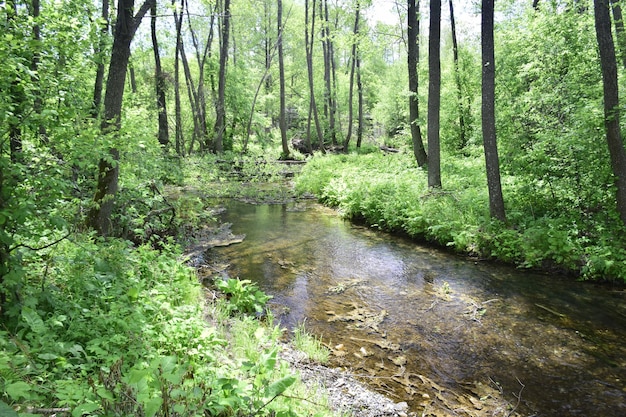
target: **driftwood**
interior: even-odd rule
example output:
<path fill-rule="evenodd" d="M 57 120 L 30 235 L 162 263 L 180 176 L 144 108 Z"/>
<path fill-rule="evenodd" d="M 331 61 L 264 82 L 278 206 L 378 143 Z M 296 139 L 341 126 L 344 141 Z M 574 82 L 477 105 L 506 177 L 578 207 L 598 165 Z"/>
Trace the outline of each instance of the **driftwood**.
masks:
<path fill-rule="evenodd" d="M 400 151 L 399 149 L 388 147 L 384 145 L 382 145 L 379 147 L 383 152 L 392 153 L 399 153 Z"/>

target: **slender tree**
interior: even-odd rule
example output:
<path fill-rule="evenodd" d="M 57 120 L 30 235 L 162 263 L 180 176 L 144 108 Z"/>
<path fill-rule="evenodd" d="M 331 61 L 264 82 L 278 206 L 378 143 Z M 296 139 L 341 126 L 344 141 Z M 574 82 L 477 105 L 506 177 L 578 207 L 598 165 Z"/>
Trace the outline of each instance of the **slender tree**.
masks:
<path fill-rule="evenodd" d="M 427 155 L 424 146 L 419 121 L 419 104 L 418 87 L 419 83 L 418 76 L 419 50 L 419 0 L 407 0 L 407 38 L 408 43 L 407 48 L 408 73 L 409 81 L 409 108 L 410 106 L 409 121 L 414 155 L 418 166 L 423 167 L 427 162 Z"/>
<path fill-rule="evenodd" d="M 618 45 L 623 68 L 626 69 L 626 31 L 624 27 L 623 16 L 619 0 L 610 0 L 613 13 L 614 22 L 617 44 Z"/>
<path fill-rule="evenodd" d="M 617 190 L 616 196 L 618 213 L 622 221 L 626 226 L 626 152 L 621 136 L 620 123 L 618 75 L 615 48 L 611 28 L 608 0 L 594 0 L 594 7 L 596 34 L 600 55 L 600 62 L 602 74 L 604 97 L 604 121 L 606 132 L 606 138 L 610 155 L 612 169 Z"/>
<path fill-rule="evenodd" d="M 464 148 L 467 143 L 466 121 L 465 116 L 467 111 L 464 105 L 459 59 L 458 46 L 455 17 L 454 14 L 453 1 L 449 0 L 449 6 L 451 25 L 451 30 L 453 50 L 454 75 L 457 91 L 457 102 L 459 122 L 459 149 Z"/>
<path fill-rule="evenodd" d="M 429 50 L 429 82 L 428 105 L 428 187 L 441 187 L 440 156 L 440 105 L 441 83 L 440 50 L 441 0 L 430 0 L 430 7 Z"/>
<path fill-rule="evenodd" d="M 95 43 L 94 48 L 95 55 L 97 62 L 97 66 L 94 87 L 93 101 L 91 113 L 94 118 L 99 115 L 102 101 L 102 92 L 104 83 L 105 67 L 105 55 L 104 51 L 109 33 L 109 0 L 102 0 L 101 15 L 102 19 L 100 31 L 97 42 Z"/>
<path fill-rule="evenodd" d="M 355 15 L 352 44 L 351 52 L 349 85 L 348 102 L 348 129 L 343 146 L 346 153 L 349 148 L 349 143 L 351 139 L 353 124 L 353 92 L 357 55 L 357 51 L 359 40 L 360 3 L 360 0 L 356 0 Z"/>
<path fill-rule="evenodd" d="M 305 43 L 307 67 L 308 78 L 310 99 L 309 108 L 309 121 L 312 113 L 315 124 L 319 147 L 324 153 L 324 139 L 318 114 L 314 91 L 313 66 L 313 51 L 315 27 L 316 9 L 316 0 L 312 0 L 311 9 L 311 17 L 309 20 L 309 0 L 305 0 Z M 309 34 L 309 23 L 310 25 L 310 37 Z"/>
<path fill-rule="evenodd" d="M 214 135 L 213 152 L 218 153 L 223 152 L 223 143 L 225 128 L 225 98 L 226 76 L 226 71 L 228 55 L 230 28 L 230 0 L 224 0 L 224 6 L 221 25 L 219 70 L 218 89 L 218 95 L 216 105 L 216 120 L 214 128 Z"/>
<path fill-rule="evenodd" d="M 287 138 L 286 111 L 285 82 L 285 73 L 283 51 L 283 38 L 284 32 L 282 12 L 283 12 L 283 4 L 282 0 L 277 0 L 277 31 L 278 33 L 277 40 L 279 72 L 279 90 L 280 98 L 279 121 L 279 125 L 281 136 L 282 152 L 281 159 L 288 159 L 290 156 L 290 152 Z"/>
<path fill-rule="evenodd" d="M 495 116 L 495 65 L 494 42 L 494 0 L 482 0 L 481 29 L 482 61 L 482 124 L 483 140 L 488 187 L 490 216 L 501 221 L 506 221 L 505 210 L 500 177 L 499 160 L 496 137 Z"/>
<path fill-rule="evenodd" d="M 357 84 L 358 106 L 358 114 L 357 137 L 357 141 L 356 146 L 358 149 L 361 148 L 364 130 L 364 98 L 363 85 L 361 77 L 361 59 L 360 52 L 361 51 L 357 50 L 356 63 L 356 80 Z"/>
<path fill-rule="evenodd" d="M 138 12 L 133 16 L 134 0 L 118 0 L 118 9 L 104 101 L 104 115 L 101 126 L 102 134 L 111 134 L 115 137 L 121 126 L 121 114 L 127 68 L 130 56 L 130 45 L 142 19 L 156 0 L 145 0 Z M 94 205 L 88 216 L 87 224 L 105 237 L 112 233 L 111 217 L 115 196 L 118 188 L 119 166 L 119 149 L 114 145 L 108 150 L 108 155 L 100 159 L 98 167 L 98 175 L 96 191 L 94 198 Z"/>
<path fill-rule="evenodd" d="M 151 37 L 155 62 L 155 88 L 158 117 L 158 140 L 162 147 L 169 145 L 169 133 L 166 104 L 166 84 L 165 77 L 162 70 L 156 29 L 157 17 L 157 5 L 155 0 L 151 8 Z"/>
<path fill-rule="evenodd" d="M 185 147 L 182 126 L 182 114 L 180 88 L 180 56 L 183 49 L 182 44 L 182 22 L 183 12 L 185 5 L 185 0 L 181 0 L 181 6 L 179 11 L 176 7 L 176 0 L 172 0 L 173 12 L 176 30 L 176 41 L 174 67 L 174 93 L 175 115 L 175 143 L 176 153 L 179 155 L 184 155 L 185 151 Z"/>

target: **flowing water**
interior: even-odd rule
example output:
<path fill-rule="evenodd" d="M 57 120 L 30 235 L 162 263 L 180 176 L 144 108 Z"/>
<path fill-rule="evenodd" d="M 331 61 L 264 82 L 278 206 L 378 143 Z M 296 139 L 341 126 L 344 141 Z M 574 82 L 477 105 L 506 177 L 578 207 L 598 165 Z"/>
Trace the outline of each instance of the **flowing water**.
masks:
<path fill-rule="evenodd" d="M 427 414 L 428 406 L 436 403 L 450 410 L 450 415 L 493 415 L 494 409 L 488 409 L 489 400 L 499 397 L 509 402 L 510 408 L 501 415 L 514 411 L 522 415 L 551 416 L 626 416 L 626 293 L 622 291 L 473 261 L 343 221 L 332 211 L 311 203 L 283 205 L 251 205 L 227 201 L 223 220 L 232 223 L 233 234 L 246 234 L 245 242 L 216 250 L 219 255 L 230 262 L 229 275 L 252 280 L 273 297 L 273 309 L 284 327 L 291 328 L 305 321 L 308 331 L 320 336 L 332 350 L 333 364 L 348 367 L 378 390 L 398 401 L 406 401 L 413 411 Z"/>

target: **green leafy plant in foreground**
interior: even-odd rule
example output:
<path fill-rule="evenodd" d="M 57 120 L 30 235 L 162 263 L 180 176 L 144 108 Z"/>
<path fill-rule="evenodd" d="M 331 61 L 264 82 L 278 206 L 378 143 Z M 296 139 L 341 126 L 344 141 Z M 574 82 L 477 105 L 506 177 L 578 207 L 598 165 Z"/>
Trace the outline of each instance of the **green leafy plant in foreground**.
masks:
<path fill-rule="evenodd" d="M 216 281 L 216 287 L 226 295 L 228 300 L 227 308 L 231 314 L 237 312 L 245 314 L 263 313 L 266 303 L 272 298 L 259 289 L 257 285 L 248 280 L 232 279 L 220 280 Z"/>

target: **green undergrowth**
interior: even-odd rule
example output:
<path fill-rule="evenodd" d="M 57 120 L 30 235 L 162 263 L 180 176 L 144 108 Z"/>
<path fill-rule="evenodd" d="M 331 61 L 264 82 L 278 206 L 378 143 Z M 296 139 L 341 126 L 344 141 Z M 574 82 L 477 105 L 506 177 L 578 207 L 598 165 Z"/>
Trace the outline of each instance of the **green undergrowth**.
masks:
<path fill-rule="evenodd" d="M 307 392 L 295 373 L 279 359 L 281 329 L 273 323 L 270 314 L 261 322 L 254 313 L 261 311 L 268 297 L 246 282 L 228 283 L 219 287 L 231 295 L 210 302 L 193 269 L 185 265 L 178 249 L 169 243 L 159 251 L 146 246 L 135 247 L 123 240 L 98 240 L 86 235 L 74 235 L 47 249 L 23 258 L 25 275 L 19 294 L 19 302 L 4 313 L 0 336 L 0 416 L 41 416 L 53 413 L 59 416 L 271 416 L 330 415 L 322 393 Z"/>
<path fill-rule="evenodd" d="M 490 220 L 484 163 L 481 157 L 448 157 L 442 163 L 443 189 L 431 189 L 427 188 L 427 172 L 417 167 L 409 152 L 396 154 L 383 154 L 379 153 L 317 156 L 308 163 L 296 179 L 296 192 L 315 194 L 322 203 L 337 208 L 346 218 L 365 222 L 384 231 L 405 233 L 411 237 L 443 245 L 461 253 L 498 260 L 525 268 L 541 269 L 574 274 L 582 278 L 622 282 L 626 280 L 626 233 L 614 211 L 614 195 L 610 189 L 598 195 L 593 201 L 581 201 L 578 192 L 555 183 L 543 184 L 529 177 L 503 175 L 503 191 L 507 208 L 508 224 Z"/>

